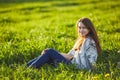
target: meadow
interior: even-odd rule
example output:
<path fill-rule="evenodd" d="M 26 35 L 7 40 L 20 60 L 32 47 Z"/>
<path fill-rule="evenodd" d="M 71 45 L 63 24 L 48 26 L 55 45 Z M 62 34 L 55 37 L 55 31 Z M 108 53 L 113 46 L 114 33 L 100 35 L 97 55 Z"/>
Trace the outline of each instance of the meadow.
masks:
<path fill-rule="evenodd" d="M 117 63 L 120 62 L 120 0 L 0 0 L 0 80 L 120 80 L 120 68 Z M 88 71 L 76 69 L 74 65 L 70 65 L 70 66 L 64 64 L 60 64 L 59 66 L 55 68 L 47 64 L 42 67 L 38 69 L 27 68 L 25 63 L 41 54 L 42 50 L 46 48 L 52 48 L 60 52 L 68 53 L 69 51 L 73 46 L 75 42 L 77 37 L 76 28 L 76 21 L 82 17 L 87 17 L 91 19 L 97 31 L 102 49 L 102 52 L 99 54 L 97 62 L 97 67 L 98 68 L 93 71 Z"/>

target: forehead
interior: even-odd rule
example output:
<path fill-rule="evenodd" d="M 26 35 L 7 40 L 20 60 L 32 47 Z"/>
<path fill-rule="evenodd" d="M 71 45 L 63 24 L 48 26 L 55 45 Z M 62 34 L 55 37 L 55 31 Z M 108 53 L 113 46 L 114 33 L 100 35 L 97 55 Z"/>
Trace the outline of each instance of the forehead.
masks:
<path fill-rule="evenodd" d="M 81 22 L 79 22 L 78 25 L 78 27 L 85 27 L 85 25 Z"/>

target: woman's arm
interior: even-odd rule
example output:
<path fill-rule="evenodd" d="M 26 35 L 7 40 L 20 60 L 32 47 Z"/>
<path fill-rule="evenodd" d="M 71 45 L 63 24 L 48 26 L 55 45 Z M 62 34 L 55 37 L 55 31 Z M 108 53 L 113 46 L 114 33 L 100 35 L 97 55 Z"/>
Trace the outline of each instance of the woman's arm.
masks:
<path fill-rule="evenodd" d="M 96 46 L 95 47 L 92 43 L 87 50 L 86 53 L 86 55 L 89 61 L 90 65 L 92 69 L 96 67 L 97 55 L 98 57 Z"/>
<path fill-rule="evenodd" d="M 62 54 L 66 59 L 71 60 L 73 57 L 75 53 L 76 52 L 72 49 L 67 53 L 69 54 L 62 53 Z"/>
<path fill-rule="evenodd" d="M 70 60 L 74 57 L 73 56 L 69 54 L 61 53 L 62 56 L 69 60 Z"/>

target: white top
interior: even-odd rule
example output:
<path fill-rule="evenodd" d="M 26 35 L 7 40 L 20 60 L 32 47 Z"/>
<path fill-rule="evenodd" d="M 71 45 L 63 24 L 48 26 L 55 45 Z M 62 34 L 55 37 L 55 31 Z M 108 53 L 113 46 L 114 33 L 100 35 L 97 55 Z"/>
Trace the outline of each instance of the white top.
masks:
<path fill-rule="evenodd" d="M 73 60 L 72 58 L 71 63 L 75 64 L 77 68 L 82 69 L 87 68 L 85 69 L 90 69 L 91 67 L 90 68 L 91 64 L 95 63 L 93 64 L 95 64 L 97 59 L 98 53 L 97 55 L 97 50 L 94 40 L 89 38 L 88 36 L 87 39 L 86 37 L 79 51 L 74 51 L 76 50 L 71 49 L 68 54 L 72 55 L 73 56 Z"/>

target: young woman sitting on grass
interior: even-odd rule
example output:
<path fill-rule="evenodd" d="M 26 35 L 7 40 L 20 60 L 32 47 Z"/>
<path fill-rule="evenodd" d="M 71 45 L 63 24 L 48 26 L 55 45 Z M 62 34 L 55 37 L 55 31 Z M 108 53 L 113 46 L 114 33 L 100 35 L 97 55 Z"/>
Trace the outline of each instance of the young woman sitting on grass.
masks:
<path fill-rule="evenodd" d="M 99 52 L 100 54 L 101 49 L 98 38 L 96 31 L 90 19 L 86 18 L 82 18 L 78 20 L 77 25 L 78 38 L 75 44 L 72 49 L 67 53 L 69 54 L 64 54 L 59 52 L 55 50 L 50 48 L 48 49 L 43 50 L 41 54 L 41 55 L 34 59 L 29 61 L 27 64 L 27 66 L 35 68 L 38 68 L 45 64 L 45 63 L 52 64 L 57 65 L 55 64 L 62 63 L 68 64 L 70 63 L 75 64 L 77 68 L 82 69 L 88 69 L 86 70 L 93 69 L 95 66 L 98 54 Z"/>

